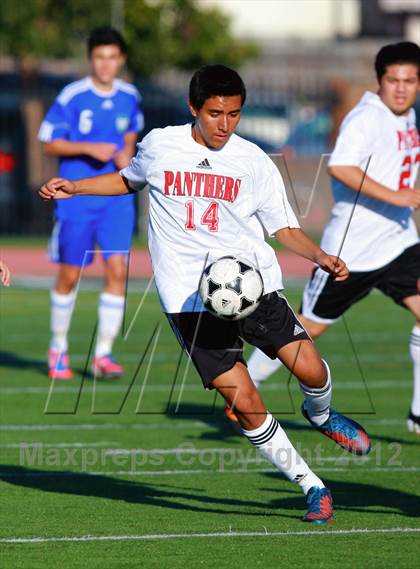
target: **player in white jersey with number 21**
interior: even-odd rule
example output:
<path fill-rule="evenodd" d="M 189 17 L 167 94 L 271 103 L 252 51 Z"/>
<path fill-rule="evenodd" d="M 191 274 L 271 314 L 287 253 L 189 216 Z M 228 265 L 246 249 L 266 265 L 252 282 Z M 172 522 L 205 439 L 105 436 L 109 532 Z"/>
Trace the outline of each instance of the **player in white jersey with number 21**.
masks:
<path fill-rule="evenodd" d="M 408 429 L 420 433 L 420 300 L 419 291 L 420 267 L 420 246 L 418 234 L 412 216 L 413 210 L 420 207 L 420 187 L 416 185 L 420 156 L 420 140 L 413 107 L 420 85 L 420 49 L 416 44 L 405 42 L 385 46 L 377 54 L 375 65 L 379 88 L 377 93 L 366 92 L 358 104 L 344 119 L 328 166 L 335 203 L 321 241 L 321 248 L 343 257 L 350 271 L 350 278 L 337 284 L 322 268 L 316 268 L 304 291 L 300 318 L 312 338 L 317 338 L 353 304 L 366 296 L 375 287 L 404 308 L 410 310 L 416 320 L 410 339 L 410 352 L 414 368 L 414 385 L 412 402 L 408 419 Z M 255 350 L 248 363 L 250 375 L 257 385 L 277 369 L 281 362 L 271 360 L 261 351 Z"/>
<path fill-rule="evenodd" d="M 122 172 L 73 182 L 55 177 L 41 188 L 40 195 L 45 200 L 89 194 L 112 195 L 133 192 L 146 180 L 150 187 L 149 244 L 158 291 L 163 308 L 178 339 L 194 364 L 206 388 L 217 390 L 237 413 L 243 434 L 290 480 L 298 484 L 307 496 L 308 510 L 303 520 L 319 524 L 333 520 L 331 493 L 296 451 L 278 422 L 267 410 L 247 371 L 243 355 L 243 340 L 261 348 L 270 356 L 279 357 L 298 379 L 304 396 L 304 414 L 316 428 L 351 452 L 365 455 L 370 449 L 369 437 L 361 426 L 331 408 L 331 378 L 328 366 L 322 359 L 281 293 L 282 275 L 273 250 L 265 241 L 263 229 L 297 253 L 312 260 L 340 281 L 347 278 L 348 271 L 343 261 L 327 254 L 308 238 L 300 228 L 287 199 L 280 173 L 266 154 L 255 145 L 234 134 L 246 96 L 245 87 L 237 72 L 220 65 L 209 65 L 195 72 L 190 84 L 190 107 L 194 123 L 152 130 L 138 146 L 138 154 Z M 248 259 L 257 265 L 262 275 L 265 293 L 256 311 L 239 321 L 221 320 L 205 310 L 198 292 L 199 281 L 205 266 L 226 254 Z"/>

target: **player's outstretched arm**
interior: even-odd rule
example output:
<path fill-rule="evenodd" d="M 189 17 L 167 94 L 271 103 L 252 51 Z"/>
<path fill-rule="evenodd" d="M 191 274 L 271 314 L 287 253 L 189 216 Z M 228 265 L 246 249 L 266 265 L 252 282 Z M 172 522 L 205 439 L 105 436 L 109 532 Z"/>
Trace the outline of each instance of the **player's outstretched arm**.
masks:
<path fill-rule="evenodd" d="M 3 285 L 9 287 L 11 282 L 11 278 L 10 271 L 6 264 L 0 260 L 0 280 Z"/>
<path fill-rule="evenodd" d="M 108 196 L 121 195 L 131 193 L 131 190 L 126 179 L 117 173 L 105 174 L 100 176 L 72 181 L 62 178 L 54 177 L 41 187 L 39 194 L 40 198 L 46 201 L 54 199 L 64 199 L 72 197 L 76 195 L 91 195 Z"/>
<path fill-rule="evenodd" d="M 377 182 L 363 172 L 363 170 L 356 166 L 329 166 L 328 171 L 329 175 L 337 179 L 351 189 L 357 192 L 360 192 L 371 197 L 399 207 L 405 207 L 420 208 L 420 188 L 402 189 L 398 191 L 394 191 Z"/>
<path fill-rule="evenodd" d="M 299 255 L 312 261 L 320 266 L 324 270 L 333 275 L 335 281 L 343 281 L 347 279 L 349 275 L 348 269 L 344 261 L 337 256 L 329 255 L 324 251 L 315 243 L 299 228 L 284 228 L 275 232 L 276 239 L 290 250 Z"/>

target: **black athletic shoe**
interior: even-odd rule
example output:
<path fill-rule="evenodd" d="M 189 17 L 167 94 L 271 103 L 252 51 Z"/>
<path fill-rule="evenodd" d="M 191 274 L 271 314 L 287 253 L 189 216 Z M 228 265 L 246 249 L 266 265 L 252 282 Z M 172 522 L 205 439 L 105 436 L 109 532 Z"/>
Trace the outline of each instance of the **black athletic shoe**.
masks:
<path fill-rule="evenodd" d="M 407 420 L 407 427 L 409 432 L 412 432 L 418 435 L 420 435 L 420 416 L 417 416 L 413 414 L 410 409 L 410 411 Z"/>

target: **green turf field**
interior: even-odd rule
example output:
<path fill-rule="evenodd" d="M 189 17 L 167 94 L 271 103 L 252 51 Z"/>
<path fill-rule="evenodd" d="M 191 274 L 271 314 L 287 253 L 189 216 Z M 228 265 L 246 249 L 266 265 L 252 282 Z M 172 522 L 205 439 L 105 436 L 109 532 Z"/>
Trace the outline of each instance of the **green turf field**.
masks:
<path fill-rule="evenodd" d="M 278 476 L 244 439 L 234 435 L 223 416 L 221 401 L 202 389 L 194 370 L 189 369 L 160 311 L 156 295 L 130 291 L 126 322 L 127 340 L 119 339 L 114 350 L 128 371 L 123 380 L 94 382 L 88 375 L 81 381 L 95 326 L 96 293 L 81 290 L 74 315 L 71 336 L 71 353 L 76 379 L 51 385 L 46 377 L 45 354 L 48 341 L 48 291 L 15 289 L 1 290 L 1 440 L 1 508 L 0 565 L 2 569 L 77 568 L 88 569 L 234 567 L 295 567 L 410 568 L 419 567 L 420 509 L 420 438 L 406 432 L 405 421 L 411 395 L 411 365 L 408 354 L 408 338 L 412 323 L 410 315 L 376 293 L 353 309 L 344 324 L 340 323 L 317 343 L 332 368 L 335 388 L 334 405 L 363 422 L 374 440 L 372 453 L 361 460 L 345 453 L 306 424 L 299 413 L 300 392 L 284 370 L 264 384 L 262 392 L 268 407 L 275 412 L 296 446 L 333 491 L 336 521 L 325 526 L 309 526 L 299 521 L 306 505 L 298 488 Z M 288 294 L 296 307 L 300 293 L 297 288 Z"/>

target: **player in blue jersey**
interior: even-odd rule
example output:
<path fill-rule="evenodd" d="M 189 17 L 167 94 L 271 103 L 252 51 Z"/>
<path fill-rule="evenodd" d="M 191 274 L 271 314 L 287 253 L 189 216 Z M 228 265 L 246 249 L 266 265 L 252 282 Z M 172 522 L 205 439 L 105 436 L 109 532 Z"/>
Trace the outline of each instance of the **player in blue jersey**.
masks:
<path fill-rule="evenodd" d="M 122 375 L 123 369 L 112 357 L 112 346 L 121 326 L 123 315 L 127 255 L 131 244 L 135 217 L 133 195 L 110 198 L 94 196 L 57 203 L 55 213 L 56 220 L 50 243 L 50 255 L 53 261 L 60 264 L 57 279 L 51 294 L 51 339 L 49 353 L 49 376 L 55 379 L 72 379 L 72 373 L 69 362 L 67 335 L 75 300 L 76 288 L 81 269 L 92 262 L 95 244 L 101 249 L 105 267 L 105 286 L 99 300 L 98 317 L 98 334 L 92 370 L 96 376 L 116 377 Z M 47 154 L 60 157 L 59 175 L 72 180 L 115 172 L 127 166 L 134 153 L 138 134 L 143 129 L 143 115 L 140 108 L 140 95 L 134 86 L 116 78 L 125 62 L 126 45 L 121 35 L 110 27 L 94 29 L 88 40 L 88 51 L 92 75 L 68 85 L 63 89 L 47 113 L 39 131 L 39 137 Z"/>

